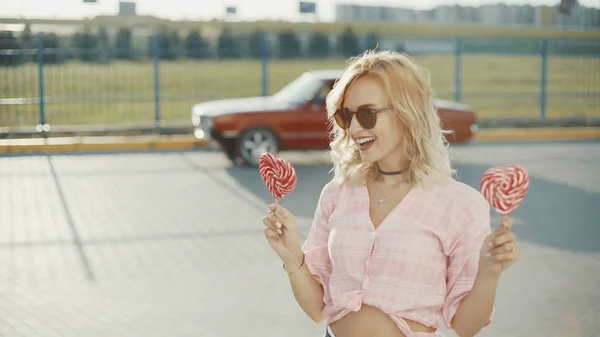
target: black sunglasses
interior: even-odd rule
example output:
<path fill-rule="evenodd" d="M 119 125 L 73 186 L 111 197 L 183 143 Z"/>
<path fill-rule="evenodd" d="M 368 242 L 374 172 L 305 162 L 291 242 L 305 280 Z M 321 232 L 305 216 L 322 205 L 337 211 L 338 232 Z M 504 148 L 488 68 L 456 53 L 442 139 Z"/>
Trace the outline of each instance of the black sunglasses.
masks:
<path fill-rule="evenodd" d="M 353 116 L 355 116 L 359 124 L 365 129 L 369 129 L 373 128 L 376 124 L 377 120 L 377 113 L 384 111 L 388 109 L 387 107 L 377 109 L 370 107 L 359 107 L 356 111 L 352 111 L 347 108 L 343 108 L 337 109 L 334 115 L 336 122 L 341 128 L 345 130 L 350 127 Z"/>

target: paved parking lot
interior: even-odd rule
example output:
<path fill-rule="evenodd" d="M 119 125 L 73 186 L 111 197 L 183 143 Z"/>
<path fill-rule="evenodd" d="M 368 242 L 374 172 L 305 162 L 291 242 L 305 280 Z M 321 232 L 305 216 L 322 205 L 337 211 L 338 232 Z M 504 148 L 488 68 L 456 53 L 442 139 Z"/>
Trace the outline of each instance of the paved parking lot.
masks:
<path fill-rule="evenodd" d="M 55 336 L 59 337 L 116 336 L 216 336 L 323 336 L 323 327 L 310 321 L 295 303 L 280 263 L 263 238 L 261 219 L 271 198 L 255 169 L 232 167 L 220 153 L 211 151 L 158 153 L 0 157 L 0 336 Z M 521 240 L 522 260 L 503 275 L 498 295 L 496 318 L 479 336 L 563 336 L 576 337 L 600 336 L 600 179 L 600 143 L 547 143 L 543 144 L 472 145 L 453 148 L 453 154 L 462 180 L 476 187 L 480 175 L 488 166 L 520 163 L 527 167 L 533 177 L 528 197 L 515 214 L 515 231 Z M 289 153 L 282 156 L 296 164 L 299 180 L 297 190 L 281 202 L 298 216 L 303 234 L 307 233 L 320 189 L 331 177 L 323 153 Z M 442 328 L 446 336 L 455 336 Z"/>

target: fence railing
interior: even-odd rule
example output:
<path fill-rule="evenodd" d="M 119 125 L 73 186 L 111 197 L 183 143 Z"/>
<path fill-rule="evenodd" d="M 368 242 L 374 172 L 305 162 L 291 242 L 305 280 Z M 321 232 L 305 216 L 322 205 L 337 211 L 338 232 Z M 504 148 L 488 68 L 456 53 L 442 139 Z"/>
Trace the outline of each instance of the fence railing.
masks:
<path fill-rule="evenodd" d="M 348 57 L 333 47 L 321 56 L 309 55 L 301 51 L 294 57 L 276 51 L 267 39 L 262 39 L 260 55 L 230 55 L 222 58 L 207 48 L 165 47 L 158 36 L 154 36 L 148 48 L 99 48 L 87 49 L 65 48 L 45 48 L 42 37 L 37 37 L 32 45 L 25 48 L 0 48 L 0 127 L 36 127 L 42 131 L 56 125 L 152 125 L 159 126 L 189 122 L 192 105 L 209 100 L 272 94 L 305 71 L 320 69 L 343 68 Z M 581 118 L 600 117 L 600 42 L 591 40 L 509 39 L 483 40 L 479 38 L 432 39 L 413 38 L 401 47 L 423 67 L 429 70 L 433 87 L 440 98 L 469 104 L 475 108 L 480 118 L 499 119 L 507 118 L 516 119 Z"/>

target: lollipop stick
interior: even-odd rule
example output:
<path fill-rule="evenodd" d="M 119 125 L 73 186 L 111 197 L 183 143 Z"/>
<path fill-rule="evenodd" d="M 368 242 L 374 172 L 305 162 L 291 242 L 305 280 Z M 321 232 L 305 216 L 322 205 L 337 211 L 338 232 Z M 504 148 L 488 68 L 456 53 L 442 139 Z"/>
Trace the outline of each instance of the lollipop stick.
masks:
<path fill-rule="evenodd" d="M 510 223 L 511 219 L 508 215 L 503 215 L 500 220 L 500 224 L 503 228 L 507 228 L 507 225 L 504 225 Z"/>
<path fill-rule="evenodd" d="M 279 199 L 275 198 L 275 205 L 278 206 L 278 200 Z"/>

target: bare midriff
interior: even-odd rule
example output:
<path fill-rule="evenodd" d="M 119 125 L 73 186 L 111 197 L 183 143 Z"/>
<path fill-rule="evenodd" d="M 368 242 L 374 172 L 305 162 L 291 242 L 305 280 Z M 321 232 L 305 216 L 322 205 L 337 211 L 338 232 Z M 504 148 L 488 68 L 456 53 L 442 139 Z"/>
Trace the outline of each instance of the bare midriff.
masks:
<path fill-rule="evenodd" d="M 406 337 L 390 317 L 380 310 L 374 307 L 363 304 L 358 312 L 351 312 L 342 318 L 330 324 L 331 330 L 336 337 Z M 404 320 L 413 332 L 435 332 L 437 329 L 406 319 Z"/>

